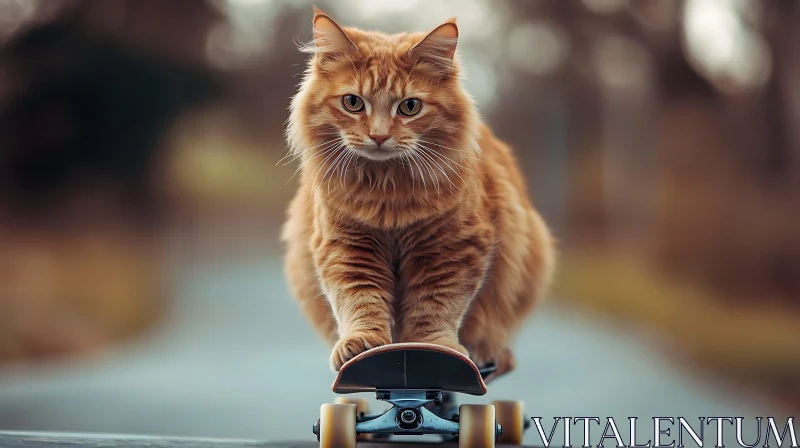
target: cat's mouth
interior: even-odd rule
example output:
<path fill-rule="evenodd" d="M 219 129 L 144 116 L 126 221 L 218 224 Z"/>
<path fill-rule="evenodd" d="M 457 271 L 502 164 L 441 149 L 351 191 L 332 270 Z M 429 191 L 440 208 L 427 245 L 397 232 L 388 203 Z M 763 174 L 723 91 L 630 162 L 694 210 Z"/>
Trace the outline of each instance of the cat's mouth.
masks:
<path fill-rule="evenodd" d="M 385 161 L 402 155 L 403 151 L 399 150 L 387 149 L 370 149 L 354 148 L 357 154 L 368 159 L 376 161 Z"/>

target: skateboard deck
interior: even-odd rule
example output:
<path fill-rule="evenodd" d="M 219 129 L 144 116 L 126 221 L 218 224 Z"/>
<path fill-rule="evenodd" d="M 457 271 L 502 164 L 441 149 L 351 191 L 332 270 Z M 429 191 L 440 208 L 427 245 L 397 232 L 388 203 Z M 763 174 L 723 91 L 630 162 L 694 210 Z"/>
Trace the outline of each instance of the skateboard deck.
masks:
<path fill-rule="evenodd" d="M 382 346 L 365 351 L 347 362 L 342 366 L 332 386 L 333 392 L 341 394 L 376 391 L 380 390 L 437 390 L 463 393 L 471 395 L 484 395 L 488 391 L 479 369 L 468 357 L 457 351 L 440 345 L 421 343 L 397 343 Z"/>

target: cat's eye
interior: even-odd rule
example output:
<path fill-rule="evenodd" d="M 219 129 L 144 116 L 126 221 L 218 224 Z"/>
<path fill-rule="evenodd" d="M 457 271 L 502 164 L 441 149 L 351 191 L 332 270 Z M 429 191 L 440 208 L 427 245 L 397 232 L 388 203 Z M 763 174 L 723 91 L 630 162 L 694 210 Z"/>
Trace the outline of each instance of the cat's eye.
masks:
<path fill-rule="evenodd" d="M 347 94 L 342 97 L 342 104 L 344 108 L 348 111 L 352 113 L 356 113 L 361 112 L 364 108 L 364 101 L 360 97 L 351 94 Z"/>
<path fill-rule="evenodd" d="M 419 113 L 421 109 L 422 104 L 420 100 L 414 98 L 410 98 L 402 101 L 398 107 L 398 112 L 403 115 L 408 116 L 413 116 Z"/>

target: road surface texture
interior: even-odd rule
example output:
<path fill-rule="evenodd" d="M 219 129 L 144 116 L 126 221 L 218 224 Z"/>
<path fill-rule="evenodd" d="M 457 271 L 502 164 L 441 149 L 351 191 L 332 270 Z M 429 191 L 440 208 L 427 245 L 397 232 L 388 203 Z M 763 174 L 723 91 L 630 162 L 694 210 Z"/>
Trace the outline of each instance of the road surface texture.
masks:
<path fill-rule="evenodd" d="M 102 435 L 14 433 L 0 433 L 0 446 L 4 448 L 313 448 L 319 445 L 315 442 L 265 442 L 241 440 L 223 440 L 166 438 Z M 359 443 L 359 447 L 366 448 L 418 448 L 425 445 L 406 443 Z M 447 447 L 456 447 L 456 444 L 446 444 Z"/>
<path fill-rule="evenodd" d="M 335 398 L 329 387 L 335 377 L 328 367 L 329 350 L 317 340 L 288 295 L 279 258 L 274 256 L 255 261 L 216 264 L 180 263 L 173 273 L 175 304 L 168 321 L 144 339 L 119 348 L 109 354 L 80 362 L 56 362 L 0 370 L 0 430 L 83 432 L 247 439 L 270 441 L 315 441 L 310 427 L 318 419 L 319 405 Z M 685 417 L 696 423 L 698 416 L 769 416 L 771 406 L 718 381 L 681 368 L 654 348 L 643 333 L 559 307 L 555 299 L 541 309 L 517 341 L 518 371 L 490 385 L 487 397 L 463 397 L 462 402 L 484 403 L 492 399 L 524 399 L 528 416 L 541 416 L 548 432 L 555 416 L 614 418 L 627 428 L 627 417 Z M 572 446 L 582 444 L 582 429 L 577 426 L 572 429 Z M 526 444 L 543 444 L 536 430 L 527 432 Z M 645 428 L 644 442 L 652 436 L 652 424 Z M 596 445 L 601 426 L 592 437 Z M 716 432 L 708 427 L 707 438 Z"/>

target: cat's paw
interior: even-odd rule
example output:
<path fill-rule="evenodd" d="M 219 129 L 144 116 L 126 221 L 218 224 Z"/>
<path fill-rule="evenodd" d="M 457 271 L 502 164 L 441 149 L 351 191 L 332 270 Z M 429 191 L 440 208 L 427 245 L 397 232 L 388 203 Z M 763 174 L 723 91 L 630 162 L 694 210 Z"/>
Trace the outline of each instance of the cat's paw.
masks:
<path fill-rule="evenodd" d="M 460 344 L 455 340 L 451 338 L 441 338 L 429 341 L 424 341 L 426 342 L 443 346 L 450 348 L 459 352 L 468 357 L 469 357 L 468 351 L 464 346 Z"/>
<path fill-rule="evenodd" d="M 367 350 L 391 343 L 391 340 L 378 332 L 360 332 L 353 333 L 339 339 L 333 348 L 330 360 L 331 370 L 338 371 L 344 363 L 361 353 Z"/>
<path fill-rule="evenodd" d="M 511 349 L 507 347 L 503 347 L 495 349 L 490 349 L 483 344 L 474 350 L 471 357 L 474 363 L 480 368 L 492 363 L 496 364 L 497 369 L 487 380 L 492 379 L 512 371 L 516 368 L 516 359 Z"/>

